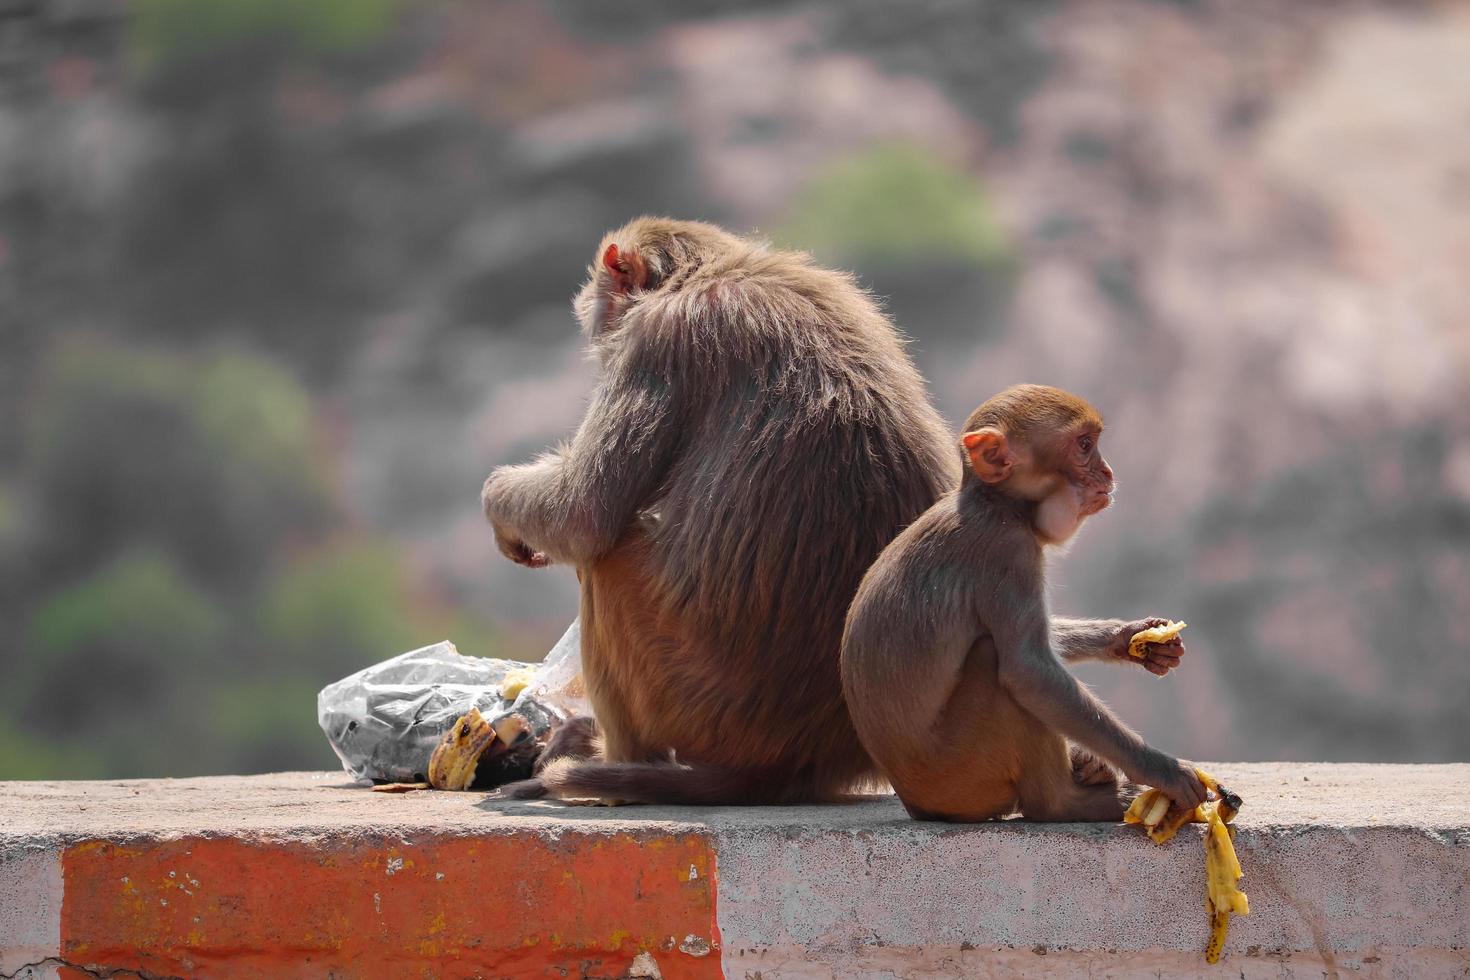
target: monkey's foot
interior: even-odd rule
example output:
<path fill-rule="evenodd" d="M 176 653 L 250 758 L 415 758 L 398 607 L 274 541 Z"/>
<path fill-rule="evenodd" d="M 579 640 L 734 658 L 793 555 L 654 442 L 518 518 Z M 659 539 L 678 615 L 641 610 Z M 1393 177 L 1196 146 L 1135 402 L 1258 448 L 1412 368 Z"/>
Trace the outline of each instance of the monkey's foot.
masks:
<path fill-rule="evenodd" d="M 1090 751 L 1078 745 L 1072 745 L 1071 750 L 1072 773 L 1075 784 L 1087 786 L 1103 785 L 1117 781 L 1117 774 L 1110 764 Z"/>

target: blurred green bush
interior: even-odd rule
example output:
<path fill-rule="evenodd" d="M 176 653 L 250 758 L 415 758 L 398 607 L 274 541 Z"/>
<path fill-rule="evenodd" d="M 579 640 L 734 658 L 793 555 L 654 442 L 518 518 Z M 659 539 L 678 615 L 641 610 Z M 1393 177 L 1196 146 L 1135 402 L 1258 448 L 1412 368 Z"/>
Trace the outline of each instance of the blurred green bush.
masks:
<path fill-rule="evenodd" d="M 1010 244 L 981 185 L 971 173 L 949 165 L 921 147 L 903 143 L 882 145 L 836 162 L 810 183 L 773 235 L 778 242 L 810 250 L 828 262 L 870 264 L 924 262 L 957 262 L 980 268 L 1008 266 L 1012 260 Z"/>
<path fill-rule="evenodd" d="M 149 66 L 205 54 L 220 45 L 261 38 L 288 41 L 309 50 L 334 51 L 347 49 L 380 38 L 392 24 L 401 0 L 132 0 L 129 33 L 140 61 Z"/>
<path fill-rule="evenodd" d="M 487 629 L 417 591 L 393 542 L 368 539 L 349 522 L 335 489 L 334 456 L 321 437 L 309 391 L 274 363 L 241 351 L 168 354 L 88 340 L 59 344 L 39 377 L 18 482 L 2 498 L 10 531 L 0 535 L 0 567 L 25 567 L 24 585 L 0 593 L 0 608 L 17 627 L 0 638 L 0 660 L 13 665 L 0 692 L 0 778 L 169 775 L 331 766 L 335 762 L 315 724 L 314 697 L 321 685 L 390 655 L 449 636 L 470 652 L 491 653 L 496 641 Z"/>
<path fill-rule="evenodd" d="M 998 328 L 997 312 L 1008 302 L 1019 260 L 982 184 L 971 173 L 950 164 L 924 148 L 902 142 L 879 145 L 839 160 L 818 174 L 795 199 L 771 236 L 780 245 L 808 250 L 826 264 L 862 270 L 863 283 L 884 300 L 886 308 L 902 329 L 915 321 L 927 324 L 928 341 L 938 347 L 953 343 L 969 346 Z"/>

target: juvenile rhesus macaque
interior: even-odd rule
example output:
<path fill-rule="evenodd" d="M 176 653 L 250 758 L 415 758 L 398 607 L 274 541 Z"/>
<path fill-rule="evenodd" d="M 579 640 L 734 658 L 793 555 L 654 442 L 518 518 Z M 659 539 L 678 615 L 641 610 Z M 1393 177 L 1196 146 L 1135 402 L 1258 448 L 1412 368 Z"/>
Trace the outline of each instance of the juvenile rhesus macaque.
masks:
<path fill-rule="evenodd" d="M 1163 619 L 1086 621 L 1054 619 L 1048 613 L 1043 575 L 1045 548 L 1067 542 L 1085 519 L 1110 505 L 1114 476 L 1099 450 L 1103 419 L 1087 401 L 1055 388 L 1020 384 L 990 399 L 970 416 L 961 441 L 966 467 L 958 491 L 945 496 L 887 546 L 862 581 L 847 618 L 841 665 L 845 696 L 860 736 L 912 816 L 921 819 L 980 821 L 1015 813 L 1041 821 L 1108 821 L 1121 819 L 1126 802 L 1112 765 L 1136 782 L 1158 787 L 1177 805 L 1192 807 L 1205 799 L 1205 789 L 1191 766 L 1148 746 L 1069 672 L 1062 660 L 1096 659 L 1139 662 L 1126 654 L 1131 635 Z M 1142 664 L 1157 675 L 1176 665 L 1184 647 L 1176 640 L 1150 648 Z"/>
<path fill-rule="evenodd" d="M 895 329 L 850 276 L 815 266 L 805 254 L 776 250 L 705 224 L 643 217 L 604 238 L 574 309 L 601 363 L 601 375 L 584 419 L 571 442 L 529 464 L 499 468 L 487 479 L 481 501 L 503 554 L 523 565 L 574 564 L 581 583 L 582 670 L 598 726 L 584 723 L 548 749 L 538 779 L 506 789 L 513 796 L 591 797 L 629 802 L 766 803 L 830 800 L 876 772 L 853 728 L 840 692 L 839 655 L 844 615 L 863 573 L 885 544 L 956 482 L 958 459 Z"/>

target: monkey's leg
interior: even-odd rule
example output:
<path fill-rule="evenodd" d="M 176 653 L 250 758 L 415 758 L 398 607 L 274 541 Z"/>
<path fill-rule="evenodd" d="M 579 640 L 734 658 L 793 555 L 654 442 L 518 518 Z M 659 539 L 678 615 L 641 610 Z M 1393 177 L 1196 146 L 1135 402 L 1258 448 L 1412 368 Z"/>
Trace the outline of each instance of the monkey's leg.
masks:
<path fill-rule="evenodd" d="M 596 721 L 593 717 L 579 716 L 568 719 L 552 736 L 535 764 L 534 772 L 538 774 L 548 765 L 562 758 L 584 759 L 597 758 L 601 753 L 601 735 Z"/>
<path fill-rule="evenodd" d="M 646 762 L 668 757 L 640 739 L 639 682 L 644 659 L 654 623 L 652 595 L 647 573 L 647 539 L 642 527 L 634 525 L 613 550 L 590 566 L 579 568 L 582 675 L 596 719 L 571 719 L 552 739 L 535 768 L 535 777 L 501 787 L 502 796 L 515 799 L 538 799 L 548 795 L 548 769 L 578 761 L 598 759 L 613 762 Z"/>
<path fill-rule="evenodd" d="M 651 660 L 655 644 L 661 641 L 656 603 L 649 571 L 650 563 L 647 531 L 639 524 L 624 533 L 614 550 L 580 572 L 583 676 L 602 736 L 602 759 L 612 762 L 647 762 L 668 760 L 667 747 L 650 744 L 646 737 L 648 724 L 658 710 L 649 686 L 659 675 L 656 663 Z"/>
<path fill-rule="evenodd" d="M 923 750 L 910 755 L 900 764 L 887 765 L 892 784 L 913 818 L 957 822 L 980 822 L 1013 814 L 1017 807 L 1016 776 L 1021 772 L 1022 750 L 1030 728 L 1040 724 L 1004 693 L 996 682 L 993 647 L 981 642 L 974 646 L 943 711 L 931 725 L 925 726 L 930 733 Z"/>
<path fill-rule="evenodd" d="M 1017 782 L 1021 814 L 1029 820 L 1048 822 L 1093 821 L 1120 821 L 1125 809 L 1116 779 L 1092 785 L 1079 784 L 1074 776 L 1071 746 L 1064 737 L 1033 721 L 1026 735 L 1021 772 Z"/>

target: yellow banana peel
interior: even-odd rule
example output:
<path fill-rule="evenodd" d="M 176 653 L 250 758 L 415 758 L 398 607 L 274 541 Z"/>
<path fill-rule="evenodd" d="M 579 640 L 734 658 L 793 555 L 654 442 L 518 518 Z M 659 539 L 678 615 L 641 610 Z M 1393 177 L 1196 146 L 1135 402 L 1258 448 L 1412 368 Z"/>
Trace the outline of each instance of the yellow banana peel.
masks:
<path fill-rule="evenodd" d="M 1124 823 L 1141 825 L 1155 843 L 1162 844 L 1170 840 L 1185 823 L 1194 822 L 1205 823 L 1206 906 L 1211 920 L 1211 935 L 1205 952 L 1207 963 L 1217 963 L 1221 955 L 1228 932 L 1230 914 L 1248 915 L 1249 909 L 1248 896 L 1237 887 L 1237 881 L 1244 876 L 1234 848 L 1228 823 L 1233 820 L 1242 803 L 1241 798 L 1221 787 L 1215 779 L 1197 768 L 1195 773 L 1217 798 L 1187 809 L 1172 806 L 1167 798 L 1157 789 L 1147 789 L 1133 801 L 1124 816 Z"/>

